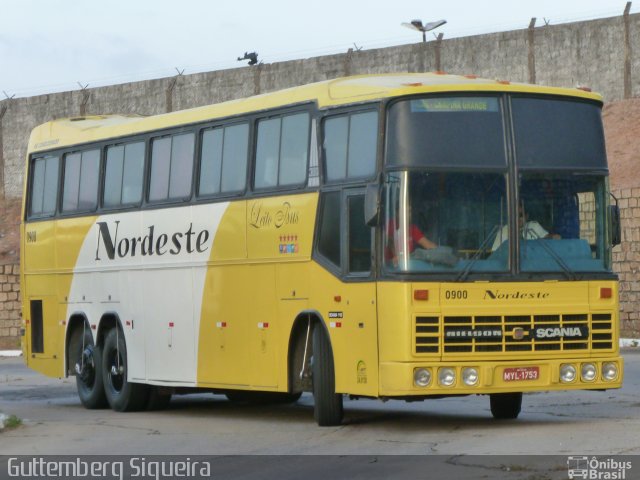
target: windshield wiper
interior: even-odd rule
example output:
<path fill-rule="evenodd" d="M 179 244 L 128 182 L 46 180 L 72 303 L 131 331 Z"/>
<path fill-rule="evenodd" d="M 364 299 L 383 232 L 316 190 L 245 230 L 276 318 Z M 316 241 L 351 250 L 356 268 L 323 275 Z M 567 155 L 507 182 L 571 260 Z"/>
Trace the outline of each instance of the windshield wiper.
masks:
<path fill-rule="evenodd" d="M 529 228 L 525 233 L 525 238 L 527 233 L 531 233 L 536 236 L 535 240 L 542 240 L 538 242 L 549 255 L 562 269 L 564 274 L 568 280 L 576 280 L 576 276 L 575 274 L 562 259 L 549 245 L 544 239 L 542 239 Z"/>
<path fill-rule="evenodd" d="M 489 243 L 489 240 L 493 239 L 500 225 L 495 225 L 485 238 L 484 240 L 476 252 L 469 261 L 465 268 L 462 270 L 455 280 L 457 282 L 465 281 L 467 277 L 471 271 L 474 265 L 480 257 L 480 256 L 485 250 Z"/>

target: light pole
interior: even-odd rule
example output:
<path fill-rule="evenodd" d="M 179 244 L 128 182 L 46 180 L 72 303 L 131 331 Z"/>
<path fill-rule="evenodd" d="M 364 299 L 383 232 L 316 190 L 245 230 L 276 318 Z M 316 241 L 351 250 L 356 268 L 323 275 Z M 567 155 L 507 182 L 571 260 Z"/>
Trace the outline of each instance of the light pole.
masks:
<path fill-rule="evenodd" d="M 427 23 L 423 25 L 422 21 L 419 19 L 414 19 L 409 23 L 403 22 L 401 25 L 411 29 L 416 30 L 422 32 L 423 43 L 424 41 L 426 44 L 426 32 L 434 29 L 447 23 L 445 19 Z"/>

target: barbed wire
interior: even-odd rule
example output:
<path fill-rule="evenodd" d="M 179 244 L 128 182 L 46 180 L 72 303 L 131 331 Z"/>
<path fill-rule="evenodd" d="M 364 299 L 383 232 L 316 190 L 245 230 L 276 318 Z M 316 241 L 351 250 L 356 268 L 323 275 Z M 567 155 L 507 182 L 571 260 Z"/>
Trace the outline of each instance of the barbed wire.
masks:
<path fill-rule="evenodd" d="M 175 66 L 143 71 L 129 72 L 97 78 L 85 79 L 84 81 L 90 83 L 94 88 L 133 82 L 138 82 L 175 76 Z M 272 63 L 295 60 L 305 58 L 343 53 L 353 46 L 353 42 L 283 52 L 271 53 L 260 53 L 263 63 Z M 449 28 L 445 34 L 445 39 L 450 39 L 524 29 L 526 28 L 530 19 L 524 19 L 522 23 L 508 22 L 461 29 Z M 46 84 L 24 88 L 9 88 L 4 90 L 11 93 L 11 98 L 18 97 L 23 97 L 77 90 L 77 82 L 65 81 L 56 83 Z M 538 27 L 543 27 L 547 22 L 554 25 L 622 16 L 622 11 L 618 8 L 608 8 L 586 12 L 573 16 L 566 16 L 554 18 L 546 18 Z M 363 49 L 383 48 L 417 42 L 415 35 L 410 33 L 369 41 L 358 41 L 359 51 Z M 190 74 L 204 73 L 210 71 L 225 70 L 239 67 L 234 57 L 228 60 L 185 65 L 181 71 Z"/>

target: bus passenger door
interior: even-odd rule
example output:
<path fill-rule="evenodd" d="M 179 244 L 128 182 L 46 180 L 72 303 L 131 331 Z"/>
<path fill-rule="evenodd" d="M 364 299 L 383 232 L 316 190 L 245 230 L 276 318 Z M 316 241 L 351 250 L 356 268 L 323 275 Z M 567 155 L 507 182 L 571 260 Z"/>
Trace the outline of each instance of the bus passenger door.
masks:
<path fill-rule="evenodd" d="M 339 392 L 374 396 L 378 394 L 378 368 L 376 298 L 376 287 L 372 272 L 373 230 L 364 222 L 364 189 L 357 188 L 341 191 L 327 192 L 323 194 L 319 212 L 317 252 L 326 266 L 315 276 L 319 295 L 312 303 L 322 305 L 322 314 L 330 334 L 335 363 L 336 379 L 336 388 Z"/>
<path fill-rule="evenodd" d="M 348 386 L 348 392 L 365 395 L 377 395 L 378 391 L 377 381 L 378 375 L 376 297 L 376 285 L 371 277 L 372 263 L 373 230 L 364 222 L 364 191 L 360 189 L 344 191 L 343 240 L 342 259 L 347 282 L 342 286 L 344 292 L 342 303 L 344 318 L 342 325 L 345 343 L 343 347 L 347 361 L 344 380 Z M 329 319 L 330 325 L 339 323 L 339 319 Z"/>

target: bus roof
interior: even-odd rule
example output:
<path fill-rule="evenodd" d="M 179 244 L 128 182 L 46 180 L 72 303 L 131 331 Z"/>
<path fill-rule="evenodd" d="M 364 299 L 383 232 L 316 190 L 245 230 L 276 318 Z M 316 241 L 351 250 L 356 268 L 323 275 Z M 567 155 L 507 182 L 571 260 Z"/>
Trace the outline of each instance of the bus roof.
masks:
<path fill-rule="evenodd" d="M 97 115 L 53 120 L 36 127 L 32 132 L 29 144 L 29 152 L 50 150 L 60 147 L 114 138 L 215 119 L 228 117 L 280 107 L 314 101 L 321 108 L 376 100 L 404 95 L 453 92 L 515 92 L 545 94 L 577 97 L 602 102 L 601 96 L 578 88 L 559 88 L 479 78 L 473 75 L 453 75 L 436 72 L 432 73 L 403 73 L 360 75 L 319 82 L 235 100 L 170 113 L 151 116 L 129 115 Z"/>

